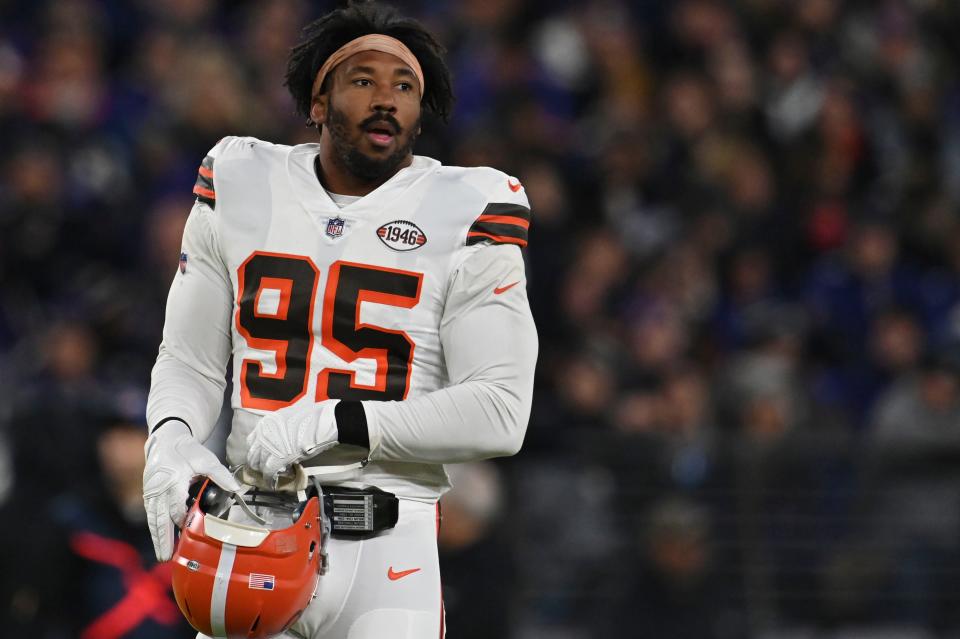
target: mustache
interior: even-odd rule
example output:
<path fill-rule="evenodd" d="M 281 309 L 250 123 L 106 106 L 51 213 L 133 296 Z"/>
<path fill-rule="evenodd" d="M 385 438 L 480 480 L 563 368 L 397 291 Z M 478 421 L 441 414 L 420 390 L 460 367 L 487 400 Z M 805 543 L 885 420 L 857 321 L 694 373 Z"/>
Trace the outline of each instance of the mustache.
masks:
<path fill-rule="evenodd" d="M 393 129 L 396 135 L 398 135 L 403 132 L 403 129 L 395 118 L 390 113 L 375 113 L 360 123 L 360 128 L 365 130 L 374 123 L 381 122 L 388 123 Z"/>

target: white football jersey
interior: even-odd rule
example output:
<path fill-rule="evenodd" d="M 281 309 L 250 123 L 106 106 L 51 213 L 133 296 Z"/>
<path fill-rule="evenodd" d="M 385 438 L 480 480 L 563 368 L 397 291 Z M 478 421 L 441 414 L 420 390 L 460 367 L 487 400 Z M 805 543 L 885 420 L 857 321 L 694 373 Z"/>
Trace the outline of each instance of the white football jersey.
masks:
<path fill-rule="evenodd" d="M 151 426 L 171 417 L 183 419 L 201 441 L 208 437 L 218 413 L 228 359 L 233 358 L 233 423 L 226 450 L 230 465 L 245 463 L 247 437 L 263 413 L 295 404 L 334 398 L 363 401 L 371 436 L 370 464 L 342 483 L 375 486 L 414 499 L 435 500 L 448 486 L 442 464 L 514 453 L 520 447 L 529 415 L 537 341 L 527 299 L 521 247 L 526 244 L 531 211 L 520 182 L 494 169 L 447 167 L 422 155 L 371 193 L 340 208 L 319 182 L 314 165 L 320 145 L 279 146 L 251 138 L 228 137 L 216 145 L 200 167 L 195 193 L 199 196 L 185 229 L 180 268 L 171 287 L 162 346 L 153 374 L 148 413 Z M 358 450 L 339 446 L 309 461 L 309 466 L 356 462 Z"/>

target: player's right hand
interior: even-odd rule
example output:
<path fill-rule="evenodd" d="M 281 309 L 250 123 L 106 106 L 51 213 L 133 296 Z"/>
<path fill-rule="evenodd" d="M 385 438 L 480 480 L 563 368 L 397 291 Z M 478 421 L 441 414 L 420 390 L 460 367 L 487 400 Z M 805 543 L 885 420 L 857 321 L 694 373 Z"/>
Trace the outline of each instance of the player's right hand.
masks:
<path fill-rule="evenodd" d="M 240 485 L 227 468 L 222 465 L 216 455 L 194 438 L 185 423 L 177 421 L 171 421 L 164 424 L 149 437 L 145 445 L 146 463 L 143 479 L 144 503 L 157 561 L 166 561 L 172 557 L 174 541 L 174 526 L 181 527 L 185 518 L 189 485 L 195 477 L 206 476 L 223 489 L 233 492 L 240 490 Z"/>

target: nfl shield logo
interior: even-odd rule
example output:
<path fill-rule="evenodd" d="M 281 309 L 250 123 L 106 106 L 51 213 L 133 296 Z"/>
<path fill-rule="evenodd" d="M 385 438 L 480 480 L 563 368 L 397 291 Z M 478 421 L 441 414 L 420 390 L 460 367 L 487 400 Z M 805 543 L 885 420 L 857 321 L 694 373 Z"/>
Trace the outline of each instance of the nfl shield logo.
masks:
<path fill-rule="evenodd" d="M 331 238 L 334 239 L 338 238 L 342 236 L 345 222 L 343 218 L 337 217 L 335 218 L 330 218 L 327 223 L 326 230 L 326 235 Z"/>

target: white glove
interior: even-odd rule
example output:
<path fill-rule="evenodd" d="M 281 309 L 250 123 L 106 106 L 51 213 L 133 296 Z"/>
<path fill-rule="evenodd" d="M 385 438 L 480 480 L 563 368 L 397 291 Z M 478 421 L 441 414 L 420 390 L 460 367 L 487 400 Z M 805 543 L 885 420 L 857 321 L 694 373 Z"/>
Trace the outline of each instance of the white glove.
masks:
<path fill-rule="evenodd" d="M 306 406 L 292 406 L 269 413 L 262 417 L 247 438 L 248 449 L 247 456 L 247 465 L 267 480 L 276 481 L 279 474 L 292 464 L 310 458 L 339 444 L 335 413 L 335 408 L 340 400 L 333 399 Z"/>
<path fill-rule="evenodd" d="M 145 445 L 146 463 L 143 480 L 144 503 L 156 556 L 159 562 L 169 560 L 173 554 L 174 526 L 181 527 L 185 518 L 189 485 L 197 477 L 206 476 L 223 489 L 233 492 L 240 490 L 240 484 L 214 454 L 193 437 L 188 427 L 183 422 L 173 421 L 163 425 L 148 438 Z"/>

